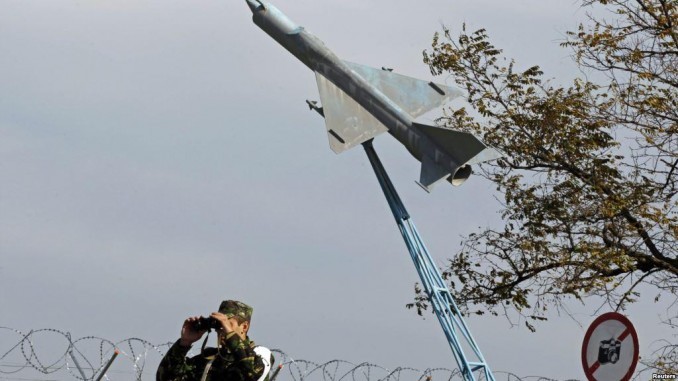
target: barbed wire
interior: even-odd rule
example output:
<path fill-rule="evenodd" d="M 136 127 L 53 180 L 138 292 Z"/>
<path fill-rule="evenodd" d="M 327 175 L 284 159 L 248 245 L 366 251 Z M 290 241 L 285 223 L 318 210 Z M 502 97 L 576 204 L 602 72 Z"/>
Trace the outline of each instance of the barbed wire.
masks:
<path fill-rule="evenodd" d="M 117 359 L 114 363 L 115 367 L 110 369 L 107 373 L 133 373 L 135 379 L 140 381 L 149 358 L 157 357 L 158 363 L 172 343 L 166 343 L 157 345 L 140 338 L 130 338 L 116 342 L 95 336 L 87 336 L 73 340 L 70 333 L 61 330 L 49 328 L 33 330 L 27 333 L 8 327 L 0 327 L 0 377 L 17 374 L 23 371 L 32 370 L 44 375 L 60 375 L 69 374 L 74 379 L 86 381 L 95 379 L 108 363 L 117 349 L 124 362 Z M 50 347 L 50 354 L 42 353 L 39 347 Z M 126 364 L 121 366 L 121 362 Z M 9 379 L 4 377 L 0 379 Z"/>
<path fill-rule="evenodd" d="M 130 338 L 115 342 L 110 340 L 93 336 L 82 337 L 74 340 L 69 332 L 49 328 L 34 330 L 24 333 L 18 330 L 6 327 L 0 327 L 0 380 L 31 381 L 44 381 L 48 379 L 27 378 L 29 372 L 65 380 L 65 374 L 73 380 L 92 381 L 101 376 L 103 380 L 133 380 L 141 381 L 145 370 L 150 369 L 146 374 L 146 379 L 154 379 L 155 368 L 172 344 L 171 342 L 157 344 L 138 338 Z M 342 360 L 333 360 L 322 363 L 293 358 L 280 349 L 272 349 L 277 363 L 271 373 L 277 381 L 463 381 L 463 377 L 458 370 L 443 368 L 431 368 L 423 370 L 409 367 L 399 367 L 392 370 L 367 362 L 357 364 Z M 496 380 L 517 381 L 556 381 L 550 378 L 536 376 L 520 377 L 511 372 L 494 372 Z M 117 350 L 120 354 L 103 377 L 101 374 Z M 47 350 L 41 348 L 50 346 L 49 355 Z M 146 364 L 154 364 L 148 368 Z M 485 381 L 482 377 L 478 381 Z"/>

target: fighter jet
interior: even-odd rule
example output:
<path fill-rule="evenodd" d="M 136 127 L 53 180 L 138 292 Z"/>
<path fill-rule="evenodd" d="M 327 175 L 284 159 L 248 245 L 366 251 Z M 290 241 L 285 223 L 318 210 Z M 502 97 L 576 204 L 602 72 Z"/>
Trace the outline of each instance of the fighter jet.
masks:
<path fill-rule="evenodd" d="M 456 186 L 460 185 L 472 174 L 471 165 L 500 157 L 497 151 L 487 146 L 472 134 L 414 122 L 416 118 L 463 94 L 458 89 L 401 75 L 384 68 L 378 69 L 341 60 L 318 38 L 293 22 L 280 11 L 268 2 L 255 0 L 245 0 L 253 14 L 253 22 L 315 73 L 322 107 L 315 102 L 307 101 L 310 108 L 314 109 L 324 116 L 330 147 L 336 153 L 341 153 L 386 132 L 401 142 L 422 165 L 418 184 L 428 192 L 439 182 L 446 180 Z"/>

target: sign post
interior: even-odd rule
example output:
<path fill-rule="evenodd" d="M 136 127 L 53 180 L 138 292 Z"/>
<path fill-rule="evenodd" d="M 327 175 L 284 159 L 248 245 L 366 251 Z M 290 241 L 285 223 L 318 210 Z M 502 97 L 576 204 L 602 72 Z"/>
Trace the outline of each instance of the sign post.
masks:
<path fill-rule="evenodd" d="M 582 346 L 582 364 L 588 381 L 629 381 L 632 377 L 639 358 L 639 347 L 637 334 L 631 322 L 624 316 L 615 312 L 610 312 L 602 315 L 595 319 L 587 331 Z"/>

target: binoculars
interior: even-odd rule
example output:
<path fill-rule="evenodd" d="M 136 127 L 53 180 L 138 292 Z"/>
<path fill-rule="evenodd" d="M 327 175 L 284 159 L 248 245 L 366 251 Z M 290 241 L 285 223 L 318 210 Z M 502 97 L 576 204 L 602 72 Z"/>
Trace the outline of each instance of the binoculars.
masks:
<path fill-rule="evenodd" d="M 192 325 L 193 330 L 198 331 L 210 330 L 212 329 L 217 330 L 221 327 L 221 323 L 216 319 L 212 317 L 200 317 L 198 320 L 193 322 Z"/>

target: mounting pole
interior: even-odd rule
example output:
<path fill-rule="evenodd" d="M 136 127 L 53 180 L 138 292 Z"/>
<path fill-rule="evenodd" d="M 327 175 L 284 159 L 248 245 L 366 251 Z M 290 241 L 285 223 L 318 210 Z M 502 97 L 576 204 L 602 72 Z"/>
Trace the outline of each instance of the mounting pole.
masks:
<path fill-rule="evenodd" d="M 83 381 L 87 381 L 87 378 L 84 372 L 84 371 L 79 364 L 72 349 L 69 352 L 69 354 L 72 359 L 74 364 L 82 377 Z"/>
<path fill-rule="evenodd" d="M 464 321 L 458 307 L 432 258 L 428 252 L 411 218 L 397 193 L 372 144 L 372 140 L 362 143 L 370 162 L 404 239 L 428 297 L 447 339 L 461 373 L 466 381 L 476 381 L 482 379 L 489 381 L 495 381 L 494 377 L 479 348 Z M 464 351 L 464 347 L 470 349 L 470 353 L 473 357 L 469 359 Z M 476 378 L 476 374 L 484 376 L 483 378 Z"/>
<path fill-rule="evenodd" d="M 96 381 L 100 381 L 106 374 L 106 373 L 120 352 L 116 347 L 112 356 L 104 367 L 101 371 L 99 375 L 96 379 Z"/>

